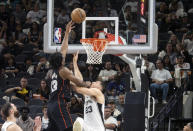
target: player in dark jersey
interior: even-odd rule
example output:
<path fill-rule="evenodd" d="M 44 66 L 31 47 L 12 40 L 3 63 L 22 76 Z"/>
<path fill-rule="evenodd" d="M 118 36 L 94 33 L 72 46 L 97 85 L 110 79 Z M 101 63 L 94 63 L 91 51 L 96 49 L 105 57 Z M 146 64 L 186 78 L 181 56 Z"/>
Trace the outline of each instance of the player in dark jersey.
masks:
<path fill-rule="evenodd" d="M 61 50 L 61 52 L 57 52 L 51 55 L 49 61 L 53 71 L 51 75 L 50 74 L 51 80 L 51 91 L 50 98 L 48 104 L 48 114 L 49 120 L 48 131 L 71 131 L 73 123 L 72 122 L 71 116 L 67 108 L 67 103 L 70 98 L 70 81 L 71 81 L 75 84 L 80 87 L 88 87 L 89 85 L 81 80 L 77 78 L 72 74 L 68 68 L 64 67 L 64 65 L 66 54 L 68 47 L 68 38 L 73 25 L 72 21 L 67 24 L 64 39 L 62 43 Z"/>

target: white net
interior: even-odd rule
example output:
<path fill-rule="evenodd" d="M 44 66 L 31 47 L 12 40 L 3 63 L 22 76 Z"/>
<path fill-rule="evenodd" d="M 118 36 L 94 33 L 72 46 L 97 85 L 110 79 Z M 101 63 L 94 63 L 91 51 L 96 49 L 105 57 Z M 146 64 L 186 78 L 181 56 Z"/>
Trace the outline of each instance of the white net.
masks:
<path fill-rule="evenodd" d="M 90 43 L 88 43 L 84 41 L 82 41 L 82 44 L 86 51 L 87 55 L 87 59 L 86 63 L 89 64 L 102 64 L 102 57 L 106 50 L 107 46 L 107 40 L 103 40 L 99 41 L 100 40 L 94 40 L 92 44 Z M 99 43 L 100 41 L 100 45 Z"/>

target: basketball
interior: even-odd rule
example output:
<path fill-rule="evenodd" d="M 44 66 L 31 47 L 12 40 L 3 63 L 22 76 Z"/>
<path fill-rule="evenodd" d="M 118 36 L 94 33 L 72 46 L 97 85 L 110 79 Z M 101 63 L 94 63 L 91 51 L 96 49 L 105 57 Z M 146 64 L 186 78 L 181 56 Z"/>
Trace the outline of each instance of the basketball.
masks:
<path fill-rule="evenodd" d="M 84 10 L 80 8 L 77 8 L 73 10 L 71 14 L 71 18 L 73 22 L 80 24 L 81 23 L 85 20 L 86 16 L 86 14 Z"/>

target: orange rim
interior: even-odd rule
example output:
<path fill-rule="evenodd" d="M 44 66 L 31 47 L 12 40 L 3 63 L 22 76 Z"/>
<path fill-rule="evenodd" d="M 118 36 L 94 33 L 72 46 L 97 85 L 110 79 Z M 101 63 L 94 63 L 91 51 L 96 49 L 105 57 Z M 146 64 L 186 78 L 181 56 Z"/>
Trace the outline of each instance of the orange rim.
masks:
<path fill-rule="evenodd" d="M 100 51 L 104 51 L 105 47 L 108 42 L 108 40 L 106 39 L 90 38 L 86 38 L 88 39 L 81 39 L 80 41 L 81 43 L 85 43 L 93 45 L 93 49 L 96 53 L 96 51 L 102 52 Z"/>

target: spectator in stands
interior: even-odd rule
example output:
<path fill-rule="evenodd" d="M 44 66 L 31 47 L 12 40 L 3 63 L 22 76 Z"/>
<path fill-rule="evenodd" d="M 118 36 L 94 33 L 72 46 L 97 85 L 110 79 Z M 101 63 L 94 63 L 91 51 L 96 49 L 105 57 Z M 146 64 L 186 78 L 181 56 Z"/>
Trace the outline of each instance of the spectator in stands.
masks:
<path fill-rule="evenodd" d="M 27 36 L 24 32 L 23 33 L 22 26 L 21 22 L 17 22 L 19 23 L 16 23 L 16 29 L 14 35 L 13 33 L 13 38 L 16 42 L 17 43 L 21 45 L 25 45 L 24 44 L 26 40 Z"/>
<path fill-rule="evenodd" d="M 7 78 L 9 77 L 5 74 L 5 73 L 4 69 L 1 67 L 0 68 L 0 79 L 6 80 L 5 79 Z"/>
<path fill-rule="evenodd" d="M 188 55 L 188 51 L 186 51 L 184 47 L 181 43 L 177 43 L 179 44 L 176 44 L 176 47 L 177 55 L 180 55 L 184 57 L 184 62 L 190 62 L 191 61 L 190 58 L 191 60 L 189 53 Z"/>
<path fill-rule="evenodd" d="M 12 99 L 17 99 L 18 98 L 22 99 L 26 102 L 28 102 L 28 101 L 31 96 L 30 97 L 32 90 L 31 92 L 31 88 L 27 85 L 28 83 L 28 82 L 27 78 L 23 77 L 22 77 L 20 81 L 20 86 L 15 87 L 7 89 L 5 92 L 5 93 L 9 93 L 14 92 L 16 93 L 15 96 L 12 96 Z"/>
<path fill-rule="evenodd" d="M 157 16 L 156 17 L 158 18 L 155 18 L 159 21 L 157 22 L 160 22 L 166 18 L 168 13 L 168 7 L 166 3 L 165 2 L 161 2 L 159 8 L 159 9 L 156 14 Z"/>
<path fill-rule="evenodd" d="M 166 20 L 163 20 L 160 26 L 160 29 L 163 33 L 164 31 L 167 32 L 175 32 L 175 30 L 179 24 L 177 18 L 176 20 L 176 16 L 175 13 L 169 13 L 165 19 Z"/>
<path fill-rule="evenodd" d="M 43 131 L 47 129 L 49 121 L 47 113 L 47 105 L 44 105 L 42 109 L 43 114 L 42 119 L 42 126 L 41 130 Z"/>
<path fill-rule="evenodd" d="M 177 62 L 175 61 L 176 57 L 176 53 L 174 51 L 173 47 L 171 43 L 169 43 L 166 45 L 166 49 L 160 52 L 158 56 L 159 57 L 163 59 L 164 56 L 167 55 L 169 56 L 171 64 L 173 65 Z"/>
<path fill-rule="evenodd" d="M 3 22 L 5 21 L 0 21 L 0 39 L 6 39 L 7 37 L 7 23 Z"/>
<path fill-rule="evenodd" d="M 189 122 L 191 123 L 188 123 L 184 126 L 183 131 L 193 131 L 193 122 Z"/>
<path fill-rule="evenodd" d="M 109 107 L 105 107 L 104 116 L 104 125 L 106 129 L 106 131 L 113 131 L 117 128 L 118 124 L 116 119 L 115 118 L 111 116 L 111 108 Z"/>
<path fill-rule="evenodd" d="M 117 118 L 118 128 L 117 126 L 117 131 L 124 131 L 124 128 L 123 123 L 124 125 L 123 113 L 121 113 Z"/>
<path fill-rule="evenodd" d="M 131 23 L 132 19 L 133 19 L 131 11 L 131 7 L 129 5 L 125 7 L 124 14 L 126 19 L 126 23 L 127 25 Z"/>
<path fill-rule="evenodd" d="M 17 40 L 15 41 L 12 37 L 8 42 L 7 40 L 8 43 L 7 48 L 9 49 L 7 49 L 12 55 L 16 56 L 20 54 L 22 52 L 24 44 L 19 40 Z"/>
<path fill-rule="evenodd" d="M 179 9 L 183 9 L 183 5 L 182 1 L 176 0 L 175 0 L 171 1 L 171 3 L 169 4 L 169 8 L 170 12 L 175 12 Z"/>
<path fill-rule="evenodd" d="M 89 2 L 84 2 L 84 5 L 82 7 L 85 11 L 87 16 L 92 16 L 92 10 L 91 12 L 92 9 L 91 4 L 87 3 Z"/>
<path fill-rule="evenodd" d="M 171 34 L 171 35 L 168 42 L 171 43 L 174 48 L 176 44 L 180 43 L 180 42 L 178 38 L 175 34 Z M 174 50 L 173 49 L 173 51 L 174 51 Z"/>
<path fill-rule="evenodd" d="M 39 63 L 37 65 L 36 72 L 47 72 L 49 68 L 49 63 L 45 56 L 43 54 L 41 57 L 40 55 Z"/>
<path fill-rule="evenodd" d="M 108 82 L 114 80 L 115 76 L 117 73 L 116 71 L 112 69 L 112 66 L 110 61 L 107 61 L 105 64 L 105 69 L 100 71 L 99 75 L 99 79 L 102 79 L 100 80 Z"/>
<path fill-rule="evenodd" d="M 123 116 L 124 109 L 125 99 L 125 94 L 120 94 L 119 97 L 119 103 L 117 103 L 117 109 L 122 113 L 117 116 L 118 128 L 117 130 L 119 131 L 123 131 L 124 130 L 123 127 L 123 121 L 124 123 Z"/>
<path fill-rule="evenodd" d="M 125 111 L 124 110 L 125 98 L 125 94 L 119 94 L 119 100 L 116 106 L 117 106 L 117 109 L 121 112 Z"/>
<path fill-rule="evenodd" d="M 111 108 L 111 115 L 115 118 L 117 118 L 121 113 L 116 107 L 115 101 L 110 100 L 108 104 L 106 105 Z"/>
<path fill-rule="evenodd" d="M 25 63 L 22 68 L 22 71 L 25 72 L 29 73 L 29 75 L 33 75 L 35 72 L 35 65 L 32 64 L 32 59 L 30 58 L 26 58 L 25 61 Z"/>
<path fill-rule="evenodd" d="M 62 9 L 60 13 L 57 18 L 57 24 L 61 26 L 65 26 L 65 25 L 70 19 L 67 13 L 66 14 L 66 9 Z"/>
<path fill-rule="evenodd" d="M 117 73 L 122 73 L 121 65 L 119 63 L 115 63 L 114 66 L 116 72 L 117 70 Z"/>
<path fill-rule="evenodd" d="M 15 33 L 16 26 L 16 22 L 15 17 L 14 15 L 10 15 L 10 17 L 8 23 L 8 29 L 10 33 L 8 34 L 12 34 L 11 35 Z M 8 38 L 9 38 L 9 37 L 8 36 Z"/>
<path fill-rule="evenodd" d="M 47 0 L 40 0 L 36 3 L 38 3 L 41 10 L 46 10 L 47 8 Z"/>
<path fill-rule="evenodd" d="M 180 55 L 178 55 L 177 58 L 177 64 L 173 67 L 177 68 L 186 69 L 190 69 L 190 64 L 185 62 L 184 61 L 184 56 Z"/>
<path fill-rule="evenodd" d="M 12 78 L 16 76 L 16 73 L 20 72 L 19 71 L 19 69 L 17 67 L 13 57 L 10 57 L 7 61 L 7 63 L 5 67 L 5 72 L 8 76 L 8 78 Z"/>
<path fill-rule="evenodd" d="M 30 10 L 32 7 L 32 1 L 30 0 L 22 0 L 22 6 L 23 4 L 25 11 L 26 9 L 26 12 L 30 11 Z"/>
<path fill-rule="evenodd" d="M 183 33 L 187 32 L 190 27 L 189 28 L 190 25 L 188 21 L 188 16 L 186 12 L 183 12 L 183 14 L 180 18 L 180 25 L 178 29 L 175 30 L 178 32 Z"/>
<path fill-rule="evenodd" d="M 177 64 L 174 66 L 175 70 L 175 74 L 174 75 L 175 79 L 175 83 L 177 87 L 181 87 L 183 81 L 184 82 L 185 82 L 187 78 L 188 75 L 187 72 L 190 68 L 190 64 L 185 62 L 184 61 L 184 57 L 182 55 L 178 55 L 177 58 Z M 183 70 L 184 69 L 186 70 Z"/>
<path fill-rule="evenodd" d="M 9 17 L 9 13 L 7 9 L 6 11 L 6 4 L 3 2 L 1 2 L 0 5 L 0 20 L 4 21 L 5 23 L 7 21 Z"/>
<path fill-rule="evenodd" d="M 4 104 L 1 108 L 1 114 L 3 118 L 5 121 L 5 122 L 2 126 L 1 131 L 22 131 L 22 130 L 16 123 L 16 118 L 18 115 L 19 114 L 17 108 L 14 104 L 10 103 L 8 103 Z"/>
<path fill-rule="evenodd" d="M 123 72 L 121 76 L 121 80 L 123 84 L 124 86 L 125 84 L 125 88 L 124 92 L 129 92 L 132 87 L 130 87 L 130 85 L 131 71 L 129 65 L 130 64 L 126 64 L 125 66 L 124 64 L 123 71 Z"/>
<path fill-rule="evenodd" d="M 36 116 L 34 120 L 34 122 L 33 131 L 42 131 L 41 128 L 42 128 L 42 124 L 41 117 L 40 116 Z"/>
<path fill-rule="evenodd" d="M 129 0 L 126 4 L 126 6 L 130 6 L 131 8 L 131 12 L 134 14 L 138 13 L 137 12 L 138 1 L 132 0 L 130 2 Z"/>
<path fill-rule="evenodd" d="M 13 13 L 14 17 L 15 15 L 16 20 L 18 20 L 22 22 L 20 23 L 24 23 L 26 18 L 26 13 L 23 9 L 22 11 L 22 5 L 19 3 L 17 3 L 15 7 L 15 11 Z"/>
<path fill-rule="evenodd" d="M 16 123 L 21 127 L 23 131 L 33 131 L 34 123 L 33 119 L 29 116 L 30 109 L 27 107 L 22 107 L 20 110 L 20 114 L 21 114 L 19 118 L 18 118 Z"/>
<path fill-rule="evenodd" d="M 77 39 L 77 33 L 75 33 L 79 31 L 76 31 L 76 32 L 72 30 L 70 33 L 69 40 L 69 44 L 74 44 L 76 39 Z"/>
<path fill-rule="evenodd" d="M 48 100 L 49 98 L 50 90 L 50 86 L 49 88 L 46 82 L 46 80 L 41 80 L 40 84 L 40 88 L 37 90 L 37 94 L 39 94 L 40 95 L 42 99 L 44 99 Z"/>
<path fill-rule="evenodd" d="M 71 114 L 75 114 L 82 115 L 83 113 L 83 103 L 82 105 L 81 101 L 78 100 L 76 96 L 72 96 L 71 99 L 71 100 L 68 106 L 69 106 L 70 112 Z"/>
<path fill-rule="evenodd" d="M 170 71 L 171 75 L 175 74 L 174 73 L 174 66 L 171 64 L 170 59 L 168 55 L 165 55 L 163 58 L 163 65 L 166 70 Z"/>
<path fill-rule="evenodd" d="M 183 44 L 185 48 L 191 56 L 192 54 L 193 56 L 193 31 L 188 31 L 190 32 L 184 33 L 182 40 L 182 44 Z"/>
<path fill-rule="evenodd" d="M 143 55 L 144 62 L 143 65 L 147 70 L 149 75 L 151 76 L 152 72 L 156 69 L 154 63 L 150 62 L 148 59 L 147 55 Z"/>
<path fill-rule="evenodd" d="M 29 43 L 33 45 L 37 48 L 41 48 L 40 47 L 42 48 L 42 45 L 40 45 L 41 43 L 40 44 L 42 37 L 42 33 L 39 28 L 41 28 L 39 26 L 39 22 L 35 21 L 36 22 L 33 22 L 29 33 L 28 34 Z"/>
<path fill-rule="evenodd" d="M 117 11 L 114 9 L 112 7 L 110 3 L 110 1 L 107 5 L 107 10 L 109 18 L 110 17 L 117 17 L 118 15 Z"/>
<path fill-rule="evenodd" d="M 109 85 L 111 86 L 107 86 L 107 91 L 108 95 L 107 93 L 108 97 L 108 100 L 118 102 L 118 96 L 116 88 L 117 90 L 117 86 L 114 84 Z"/>
<path fill-rule="evenodd" d="M 39 21 L 39 23 L 41 19 L 46 15 L 46 11 L 42 10 L 39 9 L 39 5 L 37 2 L 34 6 L 34 8 L 28 12 L 26 18 L 29 23 L 33 23 L 35 21 Z"/>
<path fill-rule="evenodd" d="M 159 89 L 161 89 L 163 93 L 162 98 L 162 103 L 165 104 L 167 103 L 166 100 L 168 92 L 169 86 L 169 82 L 172 82 L 173 81 L 171 75 L 169 71 L 163 68 L 163 64 L 162 60 L 158 59 L 156 62 L 157 69 L 154 71 L 153 72 L 151 76 L 152 82 L 151 86 L 150 84 L 150 89 L 152 96 L 156 99 L 156 103 L 158 103 L 158 100 L 156 91 Z"/>
<path fill-rule="evenodd" d="M 85 72 L 83 72 L 83 77 L 85 81 L 95 81 L 97 79 L 98 73 L 98 72 L 94 66 L 95 65 L 87 65 L 87 68 Z"/>

